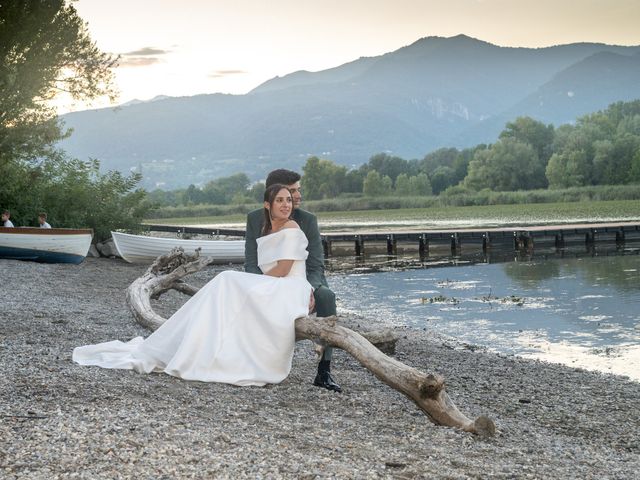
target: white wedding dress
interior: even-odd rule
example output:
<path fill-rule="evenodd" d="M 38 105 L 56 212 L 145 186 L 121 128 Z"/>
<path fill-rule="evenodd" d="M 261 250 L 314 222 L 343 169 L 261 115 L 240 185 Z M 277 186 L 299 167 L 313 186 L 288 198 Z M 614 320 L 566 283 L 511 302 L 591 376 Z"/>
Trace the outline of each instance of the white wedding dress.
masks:
<path fill-rule="evenodd" d="M 141 372 L 161 371 L 183 379 L 226 383 L 243 386 L 282 382 L 290 372 L 295 342 L 295 319 L 307 314 L 312 287 L 306 280 L 305 267 L 307 240 L 303 232 L 295 228 L 288 228 L 257 239 L 258 264 L 264 273 L 282 259 L 294 260 L 290 273 L 283 278 L 233 271 L 221 272 L 202 288 L 159 328 L 147 338 L 138 337 L 126 343 L 114 341 L 75 348 L 72 360 L 82 365 L 96 365 L 104 368 L 131 369 Z"/>

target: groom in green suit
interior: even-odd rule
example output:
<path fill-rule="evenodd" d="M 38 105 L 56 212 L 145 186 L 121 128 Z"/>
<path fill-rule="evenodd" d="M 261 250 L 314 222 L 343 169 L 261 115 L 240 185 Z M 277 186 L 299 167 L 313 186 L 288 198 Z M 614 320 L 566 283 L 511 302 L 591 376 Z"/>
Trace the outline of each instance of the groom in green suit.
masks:
<path fill-rule="evenodd" d="M 268 174 L 265 187 L 275 184 L 281 184 L 288 187 L 292 195 L 294 209 L 292 217 L 298 224 L 308 240 L 308 257 L 306 261 L 306 271 L 307 279 L 314 289 L 314 296 L 317 315 L 321 317 L 336 315 L 336 308 L 335 295 L 328 286 L 324 271 L 324 254 L 316 216 L 300 208 L 302 198 L 300 186 L 300 180 L 301 176 L 297 173 L 286 169 L 277 169 Z M 251 273 L 262 274 L 257 263 L 257 244 L 256 240 L 261 234 L 264 218 L 263 208 L 248 213 L 246 227 L 245 250 L 245 271 Z M 341 392 L 341 388 L 333 379 L 330 372 L 330 362 L 333 350 L 331 347 L 327 347 L 318 366 L 318 371 L 313 385 L 325 388 L 332 391 Z"/>

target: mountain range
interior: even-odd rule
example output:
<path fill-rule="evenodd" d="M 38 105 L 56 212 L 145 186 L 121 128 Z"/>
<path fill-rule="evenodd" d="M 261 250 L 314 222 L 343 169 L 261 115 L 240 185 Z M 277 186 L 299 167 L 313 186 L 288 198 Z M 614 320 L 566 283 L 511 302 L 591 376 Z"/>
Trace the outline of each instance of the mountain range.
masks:
<path fill-rule="evenodd" d="M 218 177 L 245 171 L 253 180 L 263 178 L 270 169 L 283 167 L 300 170 L 309 156 L 316 155 L 350 167 L 360 166 L 376 153 L 385 152 L 407 159 L 419 158 L 440 147 L 466 147 L 495 141 L 506 122 L 524 114 L 557 126 L 574 121 L 579 116 L 606 108 L 610 103 L 640 98 L 640 46 L 619 46 L 594 43 L 577 43 L 537 49 L 502 47 L 461 35 L 449 38 L 428 37 L 382 56 L 361 58 L 338 67 L 317 72 L 299 71 L 267 81 L 245 95 L 212 94 L 187 97 L 158 97 L 148 102 L 133 102 L 119 107 L 70 113 L 61 118 L 74 133 L 60 144 L 69 154 L 81 159 L 98 158 L 104 170 L 115 169 L 125 172 L 137 169 L 143 173 L 145 188 L 175 188 L 201 184 Z"/>

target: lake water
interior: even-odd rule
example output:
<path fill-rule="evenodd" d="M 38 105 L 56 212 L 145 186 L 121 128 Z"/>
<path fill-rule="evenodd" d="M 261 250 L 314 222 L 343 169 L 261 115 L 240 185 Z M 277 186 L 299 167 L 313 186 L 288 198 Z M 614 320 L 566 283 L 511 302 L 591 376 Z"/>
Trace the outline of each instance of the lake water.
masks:
<path fill-rule="evenodd" d="M 387 319 L 389 323 L 423 329 L 457 339 L 459 348 L 485 347 L 493 351 L 563 363 L 571 366 L 625 375 L 640 382 L 640 248 L 629 246 L 622 250 L 587 251 L 583 249 L 543 252 L 505 262 L 492 263 L 486 258 L 436 258 L 420 261 L 414 257 L 394 258 L 383 256 L 361 259 L 333 258 L 329 265 L 329 283 L 337 295 L 339 310 L 364 316 Z"/>

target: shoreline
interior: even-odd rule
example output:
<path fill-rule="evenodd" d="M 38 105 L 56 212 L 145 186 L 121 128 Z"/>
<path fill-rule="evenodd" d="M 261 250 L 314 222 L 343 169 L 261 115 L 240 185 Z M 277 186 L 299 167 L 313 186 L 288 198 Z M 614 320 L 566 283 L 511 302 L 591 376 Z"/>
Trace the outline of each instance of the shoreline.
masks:
<path fill-rule="evenodd" d="M 336 351 L 332 370 L 345 392 L 339 395 L 311 386 L 316 361 L 309 342 L 298 342 L 291 374 L 283 383 L 262 388 L 242 388 L 225 385 L 183 381 L 163 374 L 141 375 L 133 372 L 77 366 L 70 361 L 74 346 L 115 339 L 125 340 L 149 333 L 135 323 L 124 302 L 124 291 L 147 267 L 108 259 L 88 259 L 80 265 L 45 264 L 0 260 L 3 286 L 7 294 L 0 316 L 0 366 L 5 374 L 0 381 L 0 471 L 8 478 L 91 478 L 213 478 L 595 478 L 632 478 L 640 469 L 640 420 L 637 413 L 640 384 L 622 377 L 483 351 L 466 349 L 424 331 L 396 328 L 401 335 L 395 357 L 403 363 L 445 376 L 448 394 L 464 414 L 472 418 L 484 413 L 495 421 L 499 433 L 486 440 L 454 429 L 432 425 L 410 400 L 383 384 L 343 351 Z M 159 314 L 169 316 L 186 298 L 172 291 L 153 304 Z M 346 320 L 356 328 L 374 329 L 385 322 L 353 317 Z M 190 282 L 200 287 L 221 267 L 212 267 L 191 276 Z"/>

